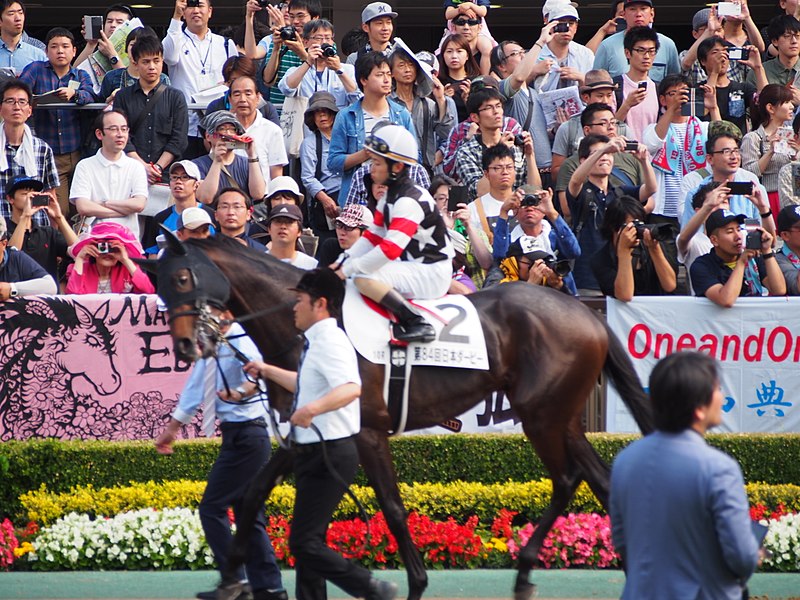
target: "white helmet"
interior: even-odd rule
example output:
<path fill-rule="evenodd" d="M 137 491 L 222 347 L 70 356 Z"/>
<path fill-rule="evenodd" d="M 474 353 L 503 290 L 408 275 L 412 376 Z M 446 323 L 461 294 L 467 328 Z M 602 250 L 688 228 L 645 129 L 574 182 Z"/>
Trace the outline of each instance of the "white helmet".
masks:
<path fill-rule="evenodd" d="M 410 165 L 418 164 L 418 144 L 414 135 L 402 126 L 394 125 L 385 125 L 365 138 L 364 149 L 390 160 Z"/>

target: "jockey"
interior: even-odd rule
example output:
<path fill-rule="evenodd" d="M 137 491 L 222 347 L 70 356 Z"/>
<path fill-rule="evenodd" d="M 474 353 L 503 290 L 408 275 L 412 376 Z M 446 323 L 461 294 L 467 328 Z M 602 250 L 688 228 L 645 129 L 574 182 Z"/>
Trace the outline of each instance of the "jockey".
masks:
<path fill-rule="evenodd" d="M 394 333 L 396 339 L 407 342 L 432 342 L 435 338 L 435 330 L 406 298 L 428 299 L 442 297 L 449 289 L 454 253 L 443 220 L 430 193 L 410 181 L 407 165 L 417 164 L 418 146 L 415 136 L 403 127 L 395 125 L 385 125 L 367 137 L 364 146 L 371 159 L 371 177 L 374 184 L 385 184 L 388 188 L 384 197 L 378 200 L 374 223 L 348 251 L 344 252 L 332 267 L 339 272 L 340 276 L 353 278 L 355 285 L 363 295 L 379 303 L 397 317 Z"/>

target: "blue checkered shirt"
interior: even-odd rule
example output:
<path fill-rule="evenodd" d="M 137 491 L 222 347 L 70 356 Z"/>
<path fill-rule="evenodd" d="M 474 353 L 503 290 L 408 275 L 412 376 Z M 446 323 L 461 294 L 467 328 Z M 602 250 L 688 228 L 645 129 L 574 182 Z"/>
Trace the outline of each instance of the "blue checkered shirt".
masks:
<path fill-rule="evenodd" d="M 37 166 L 37 172 L 34 178 L 44 182 L 44 190 L 56 189 L 59 185 L 59 179 L 56 168 L 53 151 L 48 144 L 39 138 L 33 137 L 33 148 Z M 6 158 L 9 168 L 4 171 L 0 171 L 0 211 L 0 215 L 8 221 L 11 217 L 12 212 L 10 203 L 6 200 L 6 190 L 11 180 L 15 177 L 25 175 L 24 168 L 13 160 L 18 150 L 8 143 L 5 148 Z M 33 223 L 38 226 L 49 226 L 50 222 L 45 209 L 34 212 Z"/>

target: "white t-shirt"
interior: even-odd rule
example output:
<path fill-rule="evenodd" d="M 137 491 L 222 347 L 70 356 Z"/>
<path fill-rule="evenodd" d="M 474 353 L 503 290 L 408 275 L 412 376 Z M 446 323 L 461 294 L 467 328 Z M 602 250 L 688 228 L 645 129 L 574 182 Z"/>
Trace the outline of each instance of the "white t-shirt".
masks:
<path fill-rule="evenodd" d="M 142 164 L 124 154 L 116 161 L 111 161 L 102 155 L 102 149 L 93 156 L 82 160 L 76 165 L 72 180 L 69 199 L 73 204 L 77 198 L 85 198 L 104 205 L 107 200 L 124 200 L 135 196 L 148 197 L 148 185 L 146 172 Z M 138 213 L 133 213 L 124 217 L 114 218 L 96 218 L 95 223 L 106 221 L 119 223 L 129 228 L 138 239 L 139 233 Z"/>
<path fill-rule="evenodd" d="M 487 221 L 493 232 L 498 217 L 504 201 L 498 200 L 488 192 L 468 205 L 470 216 L 470 220 L 476 228 L 483 230 L 483 227 L 477 205 L 478 201 L 481 203 Z"/>
<path fill-rule="evenodd" d="M 286 166 L 288 162 L 283 135 L 281 128 L 262 116 L 261 111 L 257 110 L 254 122 L 247 128 L 245 133 L 253 138 L 256 145 L 260 168 L 265 181 L 269 183 L 271 179 L 270 166 Z M 241 149 L 234 152 L 247 158 L 247 150 Z"/>
<path fill-rule="evenodd" d="M 298 251 L 293 259 L 281 259 L 281 260 L 301 269 L 308 270 L 315 269 L 318 265 L 318 261 L 314 258 L 302 252 Z"/>

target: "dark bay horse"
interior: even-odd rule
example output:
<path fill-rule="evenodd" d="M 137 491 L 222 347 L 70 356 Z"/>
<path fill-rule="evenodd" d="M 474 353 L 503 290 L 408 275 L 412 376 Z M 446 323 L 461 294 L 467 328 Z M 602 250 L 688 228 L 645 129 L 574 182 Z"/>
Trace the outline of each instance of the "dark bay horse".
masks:
<path fill-rule="evenodd" d="M 479 311 L 490 361 L 489 371 L 436 367 L 415 367 L 411 375 L 407 430 L 430 427 L 457 416 L 496 391 L 504 390 L 528 437 L 553 480 L 553 493 L 550 505 L 520 556 L 514 591 L 515 600 L 529 600 L 536 587 L 528 580 L 541 544 L 556 518 L 563 512 L 580 482 L 585 479 L 604 507 L 608 505 L 609 469 L 586 439 L 580 420 L 584 406 L 602 371 L 613 383 L 645 434 L 653 429 L 650 405 L 624 349 L 602 320 L 578 301 L 562 293 L 524 283 L 510 283 L 468 296 Z M 287 290 L 298 281 L 303 272 L 268 255 L 259 254 L 230 239 L 218 238 L 182 243 L 168 235 L 170 245 L 158 263 L 158 288 L 170 311 L 170 327 L 177 355 L 189 361 L 198 358 L 198 336 L 204 340 L 202 322 L 207 303 L 225 304 L 239 318 L 261 312 L 262 316 L 242 323 L 260 349 L 266 361 L 296 371 L 302 344 L 291 313 L 295 294 Z M 392 425 L 383 397 L 384 368 L 359 357 L 362 382 L 361 408 L 362 428 L 357 440 L 361 462 L 398 544 L 408 575 L 409 600 L 420 599 L 428 583 L 423 562 L 408 533 L 405 510 L 400 497 L 388 441 Z M 249 508 L 238 520 L 252 518 L 281 476 L 291 469 L 291 452 L 279 449 L 251 487 L 246 502 Z M 233 581 L 236 566 L 244 562 L 247 540 L 242 536 L 251 529 L 240 521 L 228 569 Z M 269 382 L 270 404 L 285 416 L 291 405 L 291 393 Z"/>

